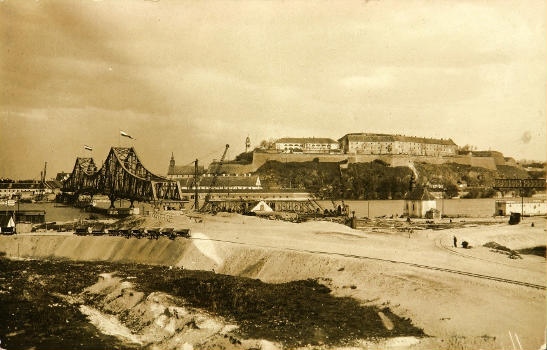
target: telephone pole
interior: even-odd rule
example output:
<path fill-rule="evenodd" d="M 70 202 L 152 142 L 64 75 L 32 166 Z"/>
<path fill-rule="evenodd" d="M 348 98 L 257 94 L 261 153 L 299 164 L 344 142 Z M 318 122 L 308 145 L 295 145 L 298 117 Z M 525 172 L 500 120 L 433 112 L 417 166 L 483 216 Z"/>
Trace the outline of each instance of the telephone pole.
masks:
<path fill-rule="evenodd" d="M 195 163 L 194 182 L 194 209 L 197 211 L 199 209 L 198 190 L 198 182 L 199 178 L 198 169 L 198 159 L 196 159 L 194 163 Z"/>

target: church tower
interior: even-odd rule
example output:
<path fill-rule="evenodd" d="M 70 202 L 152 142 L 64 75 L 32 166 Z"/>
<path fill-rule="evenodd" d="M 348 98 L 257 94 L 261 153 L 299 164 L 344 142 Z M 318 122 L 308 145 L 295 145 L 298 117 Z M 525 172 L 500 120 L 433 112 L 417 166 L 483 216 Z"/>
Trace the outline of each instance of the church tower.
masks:
<path fill-rule="evenodd" d="M 171 157 L 169 164 L 169 169 L 168 174 L 174 174 L 175 165 L 175 161 L 173 153 L 173 151 Z"/>

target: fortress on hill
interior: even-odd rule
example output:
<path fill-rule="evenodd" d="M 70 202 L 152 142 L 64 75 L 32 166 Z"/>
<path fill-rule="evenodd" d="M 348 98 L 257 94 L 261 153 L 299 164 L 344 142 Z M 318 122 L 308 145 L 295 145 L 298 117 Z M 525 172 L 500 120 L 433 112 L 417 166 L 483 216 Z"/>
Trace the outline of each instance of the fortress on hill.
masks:
<path fill-rule="evenodd" d="M 270 143 L 264 143 L 253 151 L 252 161 L 226 161 L 221 168 L 221 173 L 228 175 L 240 175 L 254 172 L 268 161 L 291 162 L 306 162 L 310 161 L 355 163 L 381 160 L 391 166 L 407 166 L 414 162 L 422 162 L 435 164 L 454 163 L 496 170 L 498 166 L 518 166 L 513 158 L 504 157 L 502 153 L 497 151 L 478 151 L 460 150 L 457 144 L 451 139 L 440 139 L 388 134 L 370 133 L 349 133 L 336 140 L 325 138 L 307 137 L 303 138 L 285 137 Z M 176 169 L 173 158 L 168 173 L 173 177 L 177 177 Z M 212 172 L 216 165 L 214 161 L 206 172 Z M 189 173 L 194 169 L 185 169 Z M 247 148 L 250 140 L 246 140 Z"/>

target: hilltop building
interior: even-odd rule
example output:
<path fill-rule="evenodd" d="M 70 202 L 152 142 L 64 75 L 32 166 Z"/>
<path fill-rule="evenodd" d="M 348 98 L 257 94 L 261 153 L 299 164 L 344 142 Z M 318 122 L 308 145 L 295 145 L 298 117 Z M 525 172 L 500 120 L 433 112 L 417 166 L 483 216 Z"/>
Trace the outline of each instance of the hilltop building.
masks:
<path fill-rule="evenodd" d="M 428 156 L 456 156 L 458 146 L 450 139 L 441 139 L 414 137 L 399 135 L 364 133 L 351 133 L 345 135 L 338 140 L 342 151 L 346 154 L 390 155 L 405 155 Z"/>
<path fill-rule="evenodd" d="M 328 153 L 335 152 L 339 150 L 339 143 L 333 139 L 327 138 L 292 138 L 288 137 L 286 138 L 282 138 L 275 141 L 275 147 L 276 151 L 283 153 Z"/>

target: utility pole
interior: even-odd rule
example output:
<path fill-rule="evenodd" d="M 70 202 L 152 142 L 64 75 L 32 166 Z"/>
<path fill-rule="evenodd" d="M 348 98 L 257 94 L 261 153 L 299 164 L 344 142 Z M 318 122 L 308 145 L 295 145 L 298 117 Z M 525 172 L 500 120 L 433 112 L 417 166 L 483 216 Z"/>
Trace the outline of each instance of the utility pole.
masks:
<path fill-rule="evenodd" d="M 194 209 L 197 211 L 199 209 L 198 190 L 198 175 L 199 177 L 198 170 L 198 159 L 196 159 L 194 163 L 195 163 L 194 182 Z"/>
<path fill-rule="evenodd" d="M 524 181 L 522 180 L 520 180 L 520 214 L 521 220 L 524 220 Z"/>

